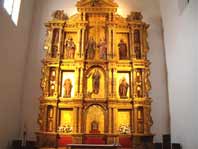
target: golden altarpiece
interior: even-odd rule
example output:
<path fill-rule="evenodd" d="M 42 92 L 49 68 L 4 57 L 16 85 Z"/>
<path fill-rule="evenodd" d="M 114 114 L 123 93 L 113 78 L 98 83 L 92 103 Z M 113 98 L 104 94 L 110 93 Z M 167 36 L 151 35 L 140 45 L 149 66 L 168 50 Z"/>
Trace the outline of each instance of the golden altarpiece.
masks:
<path fill-rule="evenodd" d="M 91 143 L 112 144 L 119 143 L 123 146 L 131 148 L 135 148 L 147 138 L 153 138 L 150 129 L 152 125 L 151 110 L 151 99 L 148 94 L 151 87 L 149 79 L 150 71 L 149 66 L 150 62 L 147 58 L 147 54 L 149 50 L 147 39 L 147 30 L 149 25 L 143 22 L 141 13 L 137 12 L 133 12 L 125 18 L 117 14 L 118 5 L 112 0 L 81 0 L 76 3 L 78 13 L 68 18 L 62 10 L 57 10 L 53 15 L 53 19 L 45 24 L 47 31 L 44 48 L 47 53 L 43 61 L 42 76 L 41 85 L 43 94 L 40 99 L 40 112 L 38 121 L 40 126 L 40 130 L 37 134 L 39 147 L 59 147 L 64 146 L 68 143 Z"/>

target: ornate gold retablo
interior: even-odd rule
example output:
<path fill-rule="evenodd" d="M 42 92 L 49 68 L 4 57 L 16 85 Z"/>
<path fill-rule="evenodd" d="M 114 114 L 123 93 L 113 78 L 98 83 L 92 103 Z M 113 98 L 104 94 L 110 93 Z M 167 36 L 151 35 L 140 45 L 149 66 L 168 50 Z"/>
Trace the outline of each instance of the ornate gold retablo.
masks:
<path fill-rule="evenodd" d="M 40 98 L 40 111 L 38 121 L 40 126 L 40 130 L 37 134 L 39 147 L 51 147 L 64 146 L 69 143 L 92 143 L 93 139 L 98 143 L 105 143 L 109 144 L 114 143 L 123 143 L 122 138 L 128 139 L 128 146 L 133 145 L 135 147 L 136 137 L 148 137 L 152 136 L 150 129 L 152 125 L 151 110 L 151 99 L 148 94 L 151 88 L 151 84 L 149 79 L 150 73 L 149 67 L 150 63 L 146 56 L 149 49 L 147 38 L 147 29 L 150 26 L 142 21 L 143 18 L 140 12 L 133 12 L 125 18 L 117 14 L 118 5 L 112 0 L 79 0 L 76 5 L 78 13 L 68 18 L 64 11 L 60 10 L 54 11 L 52 20 L 46 23 L 47 32 L 44 47 L 46 55 L 43 60 L 42 77 L 41 81 L 42 95 Z"/>

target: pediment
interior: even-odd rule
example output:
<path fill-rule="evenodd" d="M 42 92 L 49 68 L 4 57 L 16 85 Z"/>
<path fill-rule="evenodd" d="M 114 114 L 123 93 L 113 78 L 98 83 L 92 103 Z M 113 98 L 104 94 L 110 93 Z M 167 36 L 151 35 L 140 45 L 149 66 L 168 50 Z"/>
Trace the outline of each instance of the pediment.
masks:
<path fill-rule="evenodd" d="M 79 8 L 82 7 L 80 8 L 85 7 L 85 8 L 88 7 L 103 7 L 108 8 L 108 7 L 112 8 L 113 7 L 117 8 L 118 6 L 118 4 L 113 1 L 115 0 L 81 0 L 77 2 L 76 6 Z"/>

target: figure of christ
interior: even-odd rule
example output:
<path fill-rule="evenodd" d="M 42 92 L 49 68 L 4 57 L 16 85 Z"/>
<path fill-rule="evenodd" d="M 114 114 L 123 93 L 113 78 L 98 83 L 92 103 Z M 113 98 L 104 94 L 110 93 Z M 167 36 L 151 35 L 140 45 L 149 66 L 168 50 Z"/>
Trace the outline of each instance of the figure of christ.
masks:
<path fill-rule="evenodd" d="M 64 93 L 64 97 L 69 98 L 71 97 L 72 83 L 70 79 L 66 79 L 64 82 L 64 86 L 65 92 Z"/>
<path fill-rule="evenodd" d="M 119 51 L 119 57 L 121 60 L 126 59 L 127 59 L 127 44 L 123 41 L 125 40 L 121 39 L 119 45 L 118 43 Z"/>
<path fill-rule="evenodd" d="M 119 86 L 119 96 L 122 97 L 127 97 L 127 93 L 129 85 L 126 80 L 126 78 L 123 78 L 121 81 L 120 85 Z"/>

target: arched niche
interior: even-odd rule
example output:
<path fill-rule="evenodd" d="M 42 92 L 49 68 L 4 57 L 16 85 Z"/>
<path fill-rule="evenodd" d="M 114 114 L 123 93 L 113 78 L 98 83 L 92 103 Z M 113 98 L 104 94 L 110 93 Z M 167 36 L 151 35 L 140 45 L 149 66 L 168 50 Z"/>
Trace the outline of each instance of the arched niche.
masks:
<path fill-rule="evenodd" d="M 86 110 L 85 108 L 85 117 L 84 115 L 85 121 L 85 130 L 86 134 L 104 134 L 105 130 L 105 122 L 107 117 L 107 113 L 105 111 L 104 107 L 100 105 L 96 104 L 95 104 L 88 106 Z"/>
<path fill-rule="evenodd" d="M 106 76 L 105 72 L 103 68 L 99 66 L 92 66 L 94 67 L 90 67 L 86 72 L 86 77 L 85 81 L 86 87 L 85 93 L 86 91 L 86 97 L 92 99 L 105 99 L 106 94 L 105 90 L 106 92 L 106 85 L 105 87 L 106 81 Z"/>

